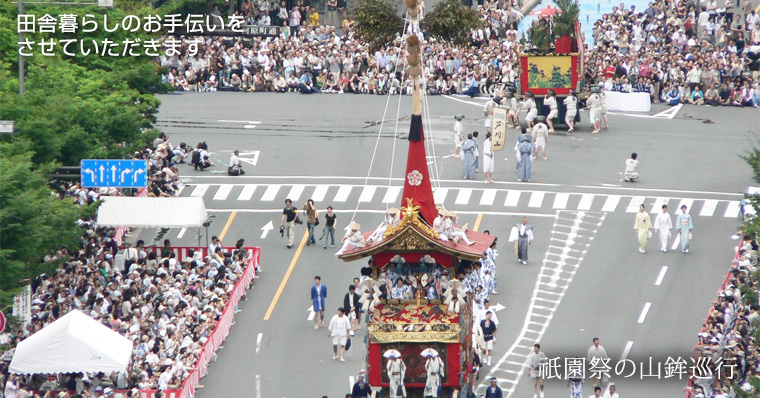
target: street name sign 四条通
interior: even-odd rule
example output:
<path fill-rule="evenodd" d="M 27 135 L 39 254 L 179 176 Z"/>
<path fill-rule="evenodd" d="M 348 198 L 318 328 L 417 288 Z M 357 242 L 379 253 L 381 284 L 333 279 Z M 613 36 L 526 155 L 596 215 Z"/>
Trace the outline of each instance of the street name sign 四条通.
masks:
<path fill-rule="evenodd" d="M 81 185 L 84 187 L 103 187 L 126 188 L 139 188 L 147 186 L 147 162 L 144 160 L 134 160 L 82 159 L 80 165 Z"/>

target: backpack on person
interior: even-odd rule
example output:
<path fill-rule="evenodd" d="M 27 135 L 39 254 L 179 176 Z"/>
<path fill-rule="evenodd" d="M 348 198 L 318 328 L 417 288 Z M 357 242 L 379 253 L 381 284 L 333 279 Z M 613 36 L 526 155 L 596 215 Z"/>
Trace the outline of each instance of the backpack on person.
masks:
<path fill-rule="evenodd" d="M 201 159 L 200 152 L 200 151 L 196 149 L 197 150 L 193 150 L 191 162 L 191 165 L 195 166 L 200 164 Z"/>

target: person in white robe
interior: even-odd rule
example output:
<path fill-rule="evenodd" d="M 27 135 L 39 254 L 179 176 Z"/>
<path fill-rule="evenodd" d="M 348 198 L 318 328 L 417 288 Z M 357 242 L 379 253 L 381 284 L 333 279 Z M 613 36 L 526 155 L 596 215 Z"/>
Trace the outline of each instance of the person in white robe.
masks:
<path fill-rule="evenodd" d="M 349 224 L 349 228 L 347 232 L 342 241 L 342 246 L 340 250 L 334 254 L 337 256 L 342 255 L 349 247 L 360 248 L 364 247 L 367 244 L 360 230 L 360 224 L 354 221 Z"/>
<path fill-rule="evenodd" d="M 394 207 L 387 210 L 383 221 L 377 228 L 370 236 L 367 240 L 367 243 L 371 243 L 382 239 L 387 229 L 391 226 L 396 226 L 400 222 L 399 213 L 399 209 Z"/>
<path fill-rule="evenodd" d="M 425 364 L 425 368 L 427 372 L 427 376 L 426 385 L 424 391 L 424 397 L 439 397 L 439 387 L 440 387 L 444 372 L 444 364 L 438 355 L 430 355 Z"/>
<path fill-rule="evenodd" d="M 664 203 L 662 206 L 662 212 L 658 214 L 654 224 L 654 228 L 658 235 L 661 245 L 661 249 L 660 249 L 663 253 L 667 252 L 667 247 L 669 239 L 671 235 L 672 225 L 672 221 L 671 216 L 668 212 L 668 207 Z"/>
<path fill-rule="evenodd" d="M 390 383 L 390 398 L 398 398 L 407 396 L 404 384 L 404 380 L 406 368 L 405 364 L 401 358 L 389 358 L 386 367 Z"/>

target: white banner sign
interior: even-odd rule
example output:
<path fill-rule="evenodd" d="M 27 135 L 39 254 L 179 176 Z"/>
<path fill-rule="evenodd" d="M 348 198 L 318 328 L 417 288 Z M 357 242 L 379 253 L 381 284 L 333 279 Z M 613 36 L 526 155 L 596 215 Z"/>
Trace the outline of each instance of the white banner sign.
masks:
<path fill-rule="evenodd" d="M 23 323 L 25 326 L 31 322 L 31 285 L 26 285 L 19 294 L 15 296 L 12 313 L 14 317 L 18 317 Z"/>
<path fill-rule="evenodd" d="M 507 112 L 505 108 L 500 107 L 496 107 L 493 109 L 492 132 L 492 151 L 498 151 L 503 149 L 505 144 L 506 138 L 506 128 Z"/>

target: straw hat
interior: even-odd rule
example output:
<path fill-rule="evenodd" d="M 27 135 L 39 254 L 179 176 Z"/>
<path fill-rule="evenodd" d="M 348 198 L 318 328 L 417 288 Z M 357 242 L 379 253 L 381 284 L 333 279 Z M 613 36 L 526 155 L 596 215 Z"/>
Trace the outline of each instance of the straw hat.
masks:
<path fill-rule="evenodd" d="M 446 210 L 445 213 L 446 216 L 453 217 L 457 217 L 457 215 L 454 211 L 448 210 Z"/>
<path fill-rule="evenodd" d="M 398 208 L 392 207 L 387 210 L 388 213 L 392 215 L 398 214 L 399 210 Z"/>
<path fill-rule="evenodd" d="M 359 223 L 354 221 L 353 221 L 348 225 L 349 229 L 354 230 L 359 230 L 361 227 Z"/>

